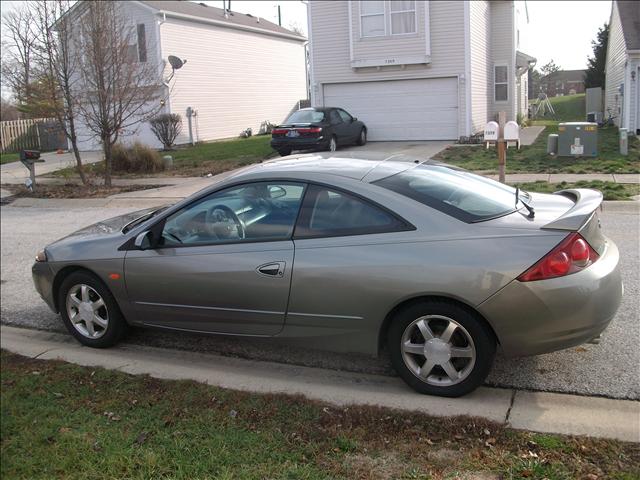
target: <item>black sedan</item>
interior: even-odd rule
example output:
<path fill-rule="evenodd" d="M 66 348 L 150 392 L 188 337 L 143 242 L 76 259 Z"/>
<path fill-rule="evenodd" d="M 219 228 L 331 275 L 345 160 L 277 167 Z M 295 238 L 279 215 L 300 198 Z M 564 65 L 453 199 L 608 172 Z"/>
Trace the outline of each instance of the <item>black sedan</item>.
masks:
<path fill-rule="evenodd" d="M 351 144 L 365 145 L 367 137 L 367 129 L 364 123 L 360 121 L 341 108 L 323 107 L 319 108 L 307 108 L 296 111 L 287 119 L 285 123 L 276 127 L 272 131 L 271 147 L 283 156 L 289 155 L 294 150 L 326 150 L 335 151 L 338 147 Z"/>

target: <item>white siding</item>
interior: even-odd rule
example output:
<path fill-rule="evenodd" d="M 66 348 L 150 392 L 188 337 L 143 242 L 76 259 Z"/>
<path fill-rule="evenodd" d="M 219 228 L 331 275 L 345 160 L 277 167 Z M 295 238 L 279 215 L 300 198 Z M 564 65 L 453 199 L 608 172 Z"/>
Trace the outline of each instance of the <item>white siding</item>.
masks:
<path fill-rule="evenodd" d="M 279 124 L 296 108 L 299 100 L 306 98 L 306 85 L 303 42 L 211 25 L 168 18 L 160 27 L 163 57 L 174 55 L 188 60 L 184 67 L 176 72 L 171 88 L 170 105 L 172 113 L 179 113 L 183 118 L 183 132 L 177 141 L 188 142 L 186 110 L 189 106 L 198 112 L 194 120 L 194 135 L 199 142 L 237 136 L 249 126 L 256 134 L 263 120 Z"/>
<path fill-rule="evenodd" d="M 611 114 L 616 116 L 615 124 L 620 127 L 621 116 L 623 113 L 623 98 L 618 91 L 619 86 L 625 82 L 625 62 L 627 61 L 626 48 L 623 34 L 618 10 L 616 2 L 613 2 L 610 25 L 606 65 L 606 69 L 604 119 L 608 116 L 607 110 L 611 108 Z"/>
<path fill-rule="evenodd" d="M 489 98 L 493 95 L 490 44 L 490 8 L 487 1 L 480 0 L 470 2 L 470 31 L 471 91 L 472 129 L 473 133 L 483 130 L 486 123 L 489 119 Z"/>
<path fill-rule="evenodd" d="M 312 90 L 316 105 L 324 105 L 323 92 L 323 84 L 354 82 L 429 78 L 459 77 L 464 75 L 465 65 L 464 3 L 452 1 L 429 2 L 430 45 L 431 63 L 426 65 L 390 66 L 351 69 L 350 34 L 351 29 L 354 38 L 359 37 L 359 30 L 354 30 L 354 26 L 358 27 L 358 5 L 353 5 L 352 25 L 349 29 L 349 4 L 344 1 L 309 1 L 311 56 L 313 68 Z M 407 38 L 396 42 L 399 38 L 385 37 L 384 42 L 380 42 L 377 48 L 386 55 L 404 55 L 403 48 L 407 46 Z M 465 131 L 465 106 L 464 85 L 458 85 L 458 135 Z M 418 31 L 424 31 L 424 14 L 425 2 L 418 2 Z M 427 39 L 420 33 L 411 42 L 412 48 L 422 48 L 422 41 Z M 357 45 L 353 51 L 365 56 L 368 47 Z M 359 112 L 351 112 L 357 117 Z M 370 39 L 363 39 L 368 44 Z"/>
<path fill-rule="evenodd" d="M 629 74 L 632 72 L 636 72 L 636 82 L 630 82 L 628 108 L 629 114 L 629 132 L 631 133 L 640 134 L 639 129 L 640 131 L 640 54 L 630 55 L 629 64 Z"/>
<path fill-rule="evenodd" d="M 491 61 L 490 74 L 491 82 L 489 96 L 489 116 L 493 118 L 500 111 L 506 111 L 507 120 L 516 120 L 516 112 L 517 98 L 515 80 L 515 51 L 514 4 L 510 1 L 491 1 L 490 6 L 490 16 L 491 30 L 490 41 Z M 508 100 L 504 102 L 494 102 L 494 72 L 493 65 L 508 65 L 509 93 Z"/>

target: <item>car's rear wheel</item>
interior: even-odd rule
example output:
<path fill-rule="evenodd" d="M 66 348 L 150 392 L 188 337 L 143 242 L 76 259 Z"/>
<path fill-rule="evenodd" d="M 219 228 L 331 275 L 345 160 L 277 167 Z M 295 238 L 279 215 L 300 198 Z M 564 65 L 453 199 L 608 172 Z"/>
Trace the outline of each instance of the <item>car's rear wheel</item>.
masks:
<path fill-rule="evenodd" d="M 336 151 L 338 147 L 337 140 L 335 136 L 332 136 L 330 140 L 328 145 L 328 149 L 329 151 L 334 152 Z"/>
<path fill-rule="evenodd" d="M 282 148 L 284 149 L 279 149 L 278 152 L 280 156 L 287 156 L 291 154 L 292 150 L 293 149 Z"/>
<path fill-rule="evenodd" d="M 363 128 L 360 133 L 358 138 L 357 145 L 359 146 L 363 146 L 365 145 L 367 140 L 367 136 L 366 129 Z"/>
<path fill-rule="evenodd" d="M 496 348 L 494 337 L 482 319 L 467 309 L 455 303 L 446 301 L 426 301 L 411 305 L 396 314 L 389 329 L 388 342 L 392 363 L 401 378 L 415 390 L 421 393 L 451 397 L 461 396 L 472 391 L 483 383 L 491 368 Z"/>
<path fill-rule="evenodd" d="M 112 294 L 102 281 L 95 276 L 87 272 L 74 272 L 63 281 L 59 290 L 59 307 L 63 321 L 69 332 L 81 343 L 87 346 L 98 348 L 105 348 L 114 345 L 122 338 L 126 331 L 127 325 Z"/>

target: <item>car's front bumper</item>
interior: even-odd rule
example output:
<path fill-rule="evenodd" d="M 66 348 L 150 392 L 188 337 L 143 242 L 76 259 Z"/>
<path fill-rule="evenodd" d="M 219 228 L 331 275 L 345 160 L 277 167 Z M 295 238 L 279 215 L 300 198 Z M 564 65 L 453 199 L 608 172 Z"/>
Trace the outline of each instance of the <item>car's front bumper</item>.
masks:
<path fill-rule="evenodd" d="M 48 262 L 35 262 L 32 267 L 32 276 L 35 288 L 42 298 L 55 313 L 58 313 L 53 296 L 53 288 L 54 274 Z"/>
<path fill-rule="evenodd" d="M 613 242 L 607 240 L 606 248 L 601 257 L 592 265 L 577 273 L 552 279 L 529 282 L 513 281 L 497 293 L 477 307 L 494 329 L 504 353 L 509 356 L 522 356 L 546 353 L 582 344 L 598 336 L 608 325 L 614 317 L 621 303 L 623 288 L 619 265 L 619 250 Z"/>
<path fill-rule="evenodd" d="M 276 150 L 288 149 L 295 150 L 309 150 L 327 148 L 329 140 L 323 136 L 318 137 L 282 137 L 272 138 L 271 143 L 271 147 Z"/>

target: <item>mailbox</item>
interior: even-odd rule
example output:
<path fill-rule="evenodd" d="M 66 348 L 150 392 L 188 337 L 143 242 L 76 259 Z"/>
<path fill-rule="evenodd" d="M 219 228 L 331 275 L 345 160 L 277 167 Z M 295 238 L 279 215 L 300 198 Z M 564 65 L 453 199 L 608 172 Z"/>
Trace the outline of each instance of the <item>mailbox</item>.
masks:
<path fill-rule="evenodd" d="M 499 133 L 499 127 L 498 123 L 494 121 L 489 121 L 486 125 L 484 129 L 484 140 L 487 150 L 490 144 L 498 141 Z"/>
<path fill-rule="evenodd" d="M 504 138 L 507 143 L 507 147 L 509 144 L 509 142 L 515 142 L 517 147 L 520 148 L 520 140 L 519 136 L 520 128 L 516 121 L 509 121 L 505 123 L 504 132 Z"/>

